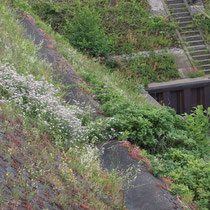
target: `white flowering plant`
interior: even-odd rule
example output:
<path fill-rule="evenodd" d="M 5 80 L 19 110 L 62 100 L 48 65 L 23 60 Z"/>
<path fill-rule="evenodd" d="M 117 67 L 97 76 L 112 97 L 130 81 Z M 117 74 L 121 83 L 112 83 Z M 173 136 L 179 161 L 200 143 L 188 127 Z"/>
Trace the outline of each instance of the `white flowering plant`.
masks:
<path fill-rule="evenodd" d="M 56 144 L 68 146 L 76 143 L 77 142 L 87 142 L 97 143 L 101 141 L 117 138 L 118 134 L 115 130 L 112 125 L 116 124 L 116 118 L 111 118 L 101 119 L 83 124 L 83 117 L 87 116 L 87 111 L 93 111 L 85 107 L 81 108 L 77 105 L 73 106 L 67 106 L 59 96 L 59 90 L 55 88 L 55 86 L 46 81 L 36 80 L 33 75 L 22 75 L 18 74 L 15 67 L 6 62 L 0 62 L 0 91 L 2 99 L 2 102 L 14 103 L 22 110 L 22 114 L 31 117 L 36 120 L 42 122 L 51 137 L 55 140 Z"/>
<path fill-rule="evenodd" d="M 65 106 L 62 102 L 58 95 L 59 91 L 51 84 L 46 81 L 37 81 L 33 75 L 27 75 L 27 76 L 18 74 L 14 66 L 4 62 L 0 63 L 0 89 L 2 98 L 2 102 L 6 101 L 10 103 L 14 103 L 20 107 L 24 115 L 27 115 L 39 121 L 43 121 L 50 133 L 56 133 L 57 138 L 56 141 L 65 144 L 72 144 L 78 141 L 85 141 L 87 138 L 88 131 L 82 124 L 82 120 L 77 117 L 77 115 L 81 115 L 85 112 L 77 106 L 70 107 Z"/>

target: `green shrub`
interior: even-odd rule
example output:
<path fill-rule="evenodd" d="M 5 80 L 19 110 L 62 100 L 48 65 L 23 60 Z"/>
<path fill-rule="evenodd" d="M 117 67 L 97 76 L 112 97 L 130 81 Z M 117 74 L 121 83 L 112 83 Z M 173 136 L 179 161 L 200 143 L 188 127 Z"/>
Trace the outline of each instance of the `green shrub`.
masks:
<path fill-rule="evenodd" d="M 210 195 L 210 188 L 209 184 L 210 180 L 209 176 L 210 170 L 209 163 L 201 159 L 195 158 L 193 152 L 187 150 L 171 148 L 169 151 L 163 154 L 158 154 L 152 162 L 153 167 L 152 170 L 155 175 L 160 176 L 167 176 L 171 177 L 174 183 L 172 186 L 171 191 L 172 193 L 181 195 L 184 201 L 189 201 L 194 199 L 197 205 L 198 209 L 208 209 L 208 199 Z"/>
<path fill-rule="evenodd" d="M 54 30 L 62 34 L 64 33 L 65 26 L 67 23 L 66 18 L 63 17 L 68 13 L 67 10 L 65 8 L 58 4 L 53 4 L 52 2 L 42 1 L 41 3 L 39 2 L 33 2 L 32 5 L 33 9 L 35 9 L 40 17 L 42 17 L 42 19 L 50 24 L 53 29 Z"/>
<path fill-rule="evenodd" d="M 173 147 L 180 145 L 185 146 L 188 148 L 192 148 L 196 147 L 196 142 L 190 138 L 186 130 L 185 124 L 179 115 L 176 115 L 175 111 L 169 108 L 155 107 L 141 107 L 133 105 L 120 94 L 111 87 L 102 83 L 98 82 L 94 87 L 94 89 L 92 93 L 100 103 L 102 106 L 102 110 L 106 112 L 109 116 L 113 117 L 117 120 L 112 123 L 112 127 L 119 133 L 119 139 L 127 139 L 132 142 L 143 148 L 147 149 L 151 153 L 155 153 L 166 151 L 168 148 Z M 92 84 L 95 82 L 91 82 Z"/>
<path fill-rule="evenodd" d="M 193 192 L 190 190 L 189 190 L 188 186 L 186 186 L 183 184 L 173 184 L 170 190 L 170 192 L 174 193 L 173 194 L 181 196 L 181 199 L 185 202 L 189 203 L 189 201 L 192 201 L 194 196 Z"/>
<path fill-rule="evenodd" d="M 198 157 L 203 155 L 201 154 L 206 151 L 201 145 L 202 139 L 206 142 L 208 142 L 208 116 L 201 106 L 190 115 L 185 115 L 184 117 L 177 115 L 173 109 L 164 107 L 140 106 L 134 104 L 108 84 L 98 81 L 96 77 L 92 76 L 93 72 L 89 72 L 86 74 L 82 74 L 83 78 L 92 85 L 92 95 L 100 102 L 102 111 L 105 111 L 108 116 L 118 119 L 112 123 L 112 127 L 119 133 L 118 137 L 121 139 L 126 139 L 139 146 L 142 148 L 147 149 L 151 154 L 155 154 L 165 152 L 170 148 L 186 148 L 186 149 L 198 152 Z M 199 129 L 201 130 L 198 134 L 196 133 Z M 202 135 L 200 135 L 201 131 Z"/>
<path fill-rule="evenodd" d="M 206 154 L 208 153 L 208 147 L 210 139 L 210 108 L 206 109 L 208 110 L 203 110 L 203 107 L 204 106 L 200 105 L 189 115 L 185 114 L 185 120 L 184 120 L 186 124 L 185 125 L 189 134 L 190 134 L 192 138 L 196 141 L 197 145 L 199 145 L 200 148 L 203 153 Z"/>
<path fill-rule="evenodd" d="M 207 43 L 209 43 L 210 41 L 210 19 L 202 14 L 197 14 L 194 19 L 197 25 L 201 28 L 204 33 L 204 35 L 206 39 Z M 206 10 L 207 15 L 210 15 L 210 10 Z"/>
<path fill-rule="evenodd" d="M 106 35 L 105 30 L 101 27 L 100 26 L 100 20 L 99 16 L 95 10 L 91 10 L 87 7 L 84 7 L 77 12 L 73 19 L 69 22 L 69 27 L 66 33 L 68 33 L 67 37 L 68 37 L 70 43 L 75 47 L 81 51 L 88 53 L 93 56 L 105 56 L 110 54 L 112 42 L 110 37 Z"/>

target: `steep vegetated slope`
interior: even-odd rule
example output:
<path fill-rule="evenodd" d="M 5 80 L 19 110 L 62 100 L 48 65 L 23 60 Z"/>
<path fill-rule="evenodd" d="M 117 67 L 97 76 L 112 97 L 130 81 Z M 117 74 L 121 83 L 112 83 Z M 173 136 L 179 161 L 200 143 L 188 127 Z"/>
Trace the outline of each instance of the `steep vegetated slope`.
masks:
<path fill-rule="evenodd" d="M 101 119 L 93 121 L 88 118 L 84 118 L 80 115 L 78 119 L 82 119 L 81 129 L 88 129 L 87 135 L 88 141 L 96 144 L 108 139 L 108 137 L 122 139 L 126 139 L 145 150 L 144 155 L 152 160 L 152 164 L 151 171 L 158 176 L 170 176 L 173 182 L 171 188 L 171 192 L 180 196 L 185 202 L 189 203 L 193 200 L 196 204 L 198 209 L 209 209 L 209 173 L 210 169 L 207 156 L 209 152 L 207 146 L 209 143 L 209 120 L 210 110 L 204 111 L 200 105 L 191 115 L 178 116 L 173 109 L 162 107 L 154 107 L 145 102 L 143 98 L 139 93 L 141 89 L 136 83 L 132 83 L 125 78 L 118 72 L 110 72 L 106 67 L 101 65 L 94 59 L 82 55 L 72 48 L 64 37 L 55 33 L 34 15 L 37 20 L 36 23 L 44 29 L 56 42 L 56 49 L 67 59 L 74 69 L 87 83 L 83 87 L 91 94 L 93 98 L 100 102 L 102 111 L 106 112 L 107 119 Z M 49 128 L 47 133 L 60 147 L 65 146 L 66 134 L 71 139 L 71 135 L 66 130 L 66 125 L 61 127 L 65 132 L 58 131 L 58 136 L 53 137 L 54 133 Z M 34 11 L 29 4 L 18 1 L 12 1 L 17 8 L 22 10 L 27 9 L 32 15 Z M 45 126 L 51 126 L 53 122 L 46 114 L 41 112 L 41 116 L 46 124 Z M 28 101 L 18 100 L 18 95 L 23 96 L 21 91 L 14 99 L 15 104 L 23 105 Z M 7 46 L 6 37 L 2 36 L 5 40 L 2 44 L 3 53 L 12 48 Z M 39 78 L 39 74 L 31 67 L 26 69 L 33 72 L 27 72 Z M 3 82 L 1 85 L 3 96 L 11 97 L 9 93 L 5 92 Z M 35 116 L 39 117 L 37 110 L 32 109 Z M 8 56 L 9 62 L 14 63 L 12 57 Z M 29 63 L 35 59 L 27 59 L 25 64 Z M 7 58 L 7 53 L 5 53 L 3 58 Z M 23 70 L 17 66 L 16 69 Z M 21 36 L 15 38 L 19 40 Z M 12 38 L 15 35 L 11 33 Z"/>
<path fill-rule="evenodd" d="M 125 0 L 121 1 L 110 0 L 90 1 L 79 1 L 75 0 L 71 1 L 47 1 L 43 0 L 37 1 L 33 1 L 27 0 L 31 8 L 40 18 L 48 23 L 57 32 L 61 34 L 75 47 L 82 52 L 91 56 L 101 57 L 101 61 L 114 71 L 122 71 L 126 77 L 133 82 L 139 82 L 145 85 L 154 81 L 159 82 L 179 78 L 173 57 L 165 53 L 165 57 L 164 61 L 153 53 L 148 62 L 142 64 L 143 59 L 137 57 L 135 63 L 142 63 L 141 65 L 128 65 L 118 60 L 110 61 L 107 62 L 104 57 L 117 54 L 131 54 L 143 50 L 153 51 L 155 49 L 161 49 L 178 46 L 175 34 L 175 25 L 169 21 L 168 17 L 156 17 L 151 15 L 149 11 L 149 7 L 146 0 L 142 1 L 129 1 Z M 145 64 L 149 63 L 149 68 L 145 70 Z M 132 78 L 134 77 L 138 80 L 136 81 Z M 164 64 L 165 69 L 161 68 Z M 132 59 L 129 63 L 133 63 Z M 23 3 L 26 9 L 26 4 Z"/>
<path fill-rule="evenodd" d="M 120 192 L 124 182 L 123 175 L 118 172 L 108 173 L 102 170 L 98 157 L 99 155 L 98 150 L 93 146 L 87 144 L 88 134 L 87 136 L 88 128 L 82 125 L 85 118 L 85 111 L 75 106 L 69 106 L 62 101 L 63 92 L 60 84 L 52 81 L 52 76 L 50 72 L 50 66 L 44 61 L 40 61 L 37 54 L 37 50 L 31 41 L 25 40 L 23 31 L 16 20 L 17 16 L 13 15 L 7 4 L 0 2 L 0 11 L 1 15 L 0 26 L 0 121 L 0 209 L 14 209 L 18 208 L 29 209 L 85 209 L 89 208 L 104 209 L 123 208 L 123 198 Z"/>

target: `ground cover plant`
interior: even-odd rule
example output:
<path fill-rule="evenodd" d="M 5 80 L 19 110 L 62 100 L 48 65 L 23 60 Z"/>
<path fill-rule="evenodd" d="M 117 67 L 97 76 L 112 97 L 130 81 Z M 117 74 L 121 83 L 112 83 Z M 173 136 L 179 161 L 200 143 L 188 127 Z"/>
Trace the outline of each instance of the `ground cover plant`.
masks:
<path fill-rule="evenodd" d="M 142 56 L 137 55 L 136 57 L 122 60 L 117 63 L 115 68 L 122 74 L 125 74 L 127 78 L 133 80 L 137 83 L 141 83 L 143 86 L 147 86 L 148 84 L 152 82 L 156 82 L 167 81 L 173 79 L 177 79 L 180 77 L 179 76 L 175 62 L 174 57 L 166 53 L 160 54 L 151 53 L 148 55 L 140 55 Z"/>
<path fill-rule="evenodd" d="M 110 117 L 116 119 L 110 122 L 109 133 L 120 139 L 127 139 L 131 142 L 147 150 L 148 156 L 154 160 L 153 173 L 160 175 L 171 176 L 174 183 L 172 186 L 171 191 L 176 194 L 179 194 L 181 198 L 187 202 L 193 200 L 199 209 L 208 209 L 208 205 L 209 189 L 206 185 L 208 178 L 204 180 L 205 174 L 208 173 L 209 167 L 207 156 L 208 153 L 206 145 L 209 141 L 209 111 L 205 114 L 201 106 L 192 115 L 181 116 L 177 115 L 174 110 L 163 107 L 154 107 L 148 104 L 140 94 L 142 87 L 131 83 L 124 78 L 119 72 L 111 72 L 103 66 L 99 65 L 93 58 L 89 59 L 79 53 L 69 45 L 64 38 L 57 34 L 55 34 L 39 20 L 38 24 L 44 28 L 56 41 L 56 49 L 70 62 L 74 69 L 88 84 L 84 87 L 93 97 L 100 102 L 102 110 Z M 90 142 L 94 139 L 94 144 L 104 140 L 104 135 L 98 135 L 98 131 L 93 129 L 90 136 L 96 136 L 97 138 L 89 137 Z M 106 130 L 106 121 L 100 122 L 102 130 Z M 202 130 L 202 135 L 197 135 L 197 130 Z M 186 174 L 186 181 L 182 179 L 182 174 Z M 180 173 L 176 170 L 179 165 Z M 204 166 L 206 170 L 202 172 Z M 98 126 L 96 121 L 94 125 Z"/>

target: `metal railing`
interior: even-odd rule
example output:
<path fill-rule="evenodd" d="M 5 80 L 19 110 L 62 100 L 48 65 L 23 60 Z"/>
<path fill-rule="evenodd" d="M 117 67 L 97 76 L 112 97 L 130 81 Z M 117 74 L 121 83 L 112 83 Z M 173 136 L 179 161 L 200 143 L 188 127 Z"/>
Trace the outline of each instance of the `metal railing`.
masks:
<path fill-rule="evenodd" d="M 194 8 L 205 16 L 210 19 L 210 16 L 205 12 L 195 5 Z"/>

